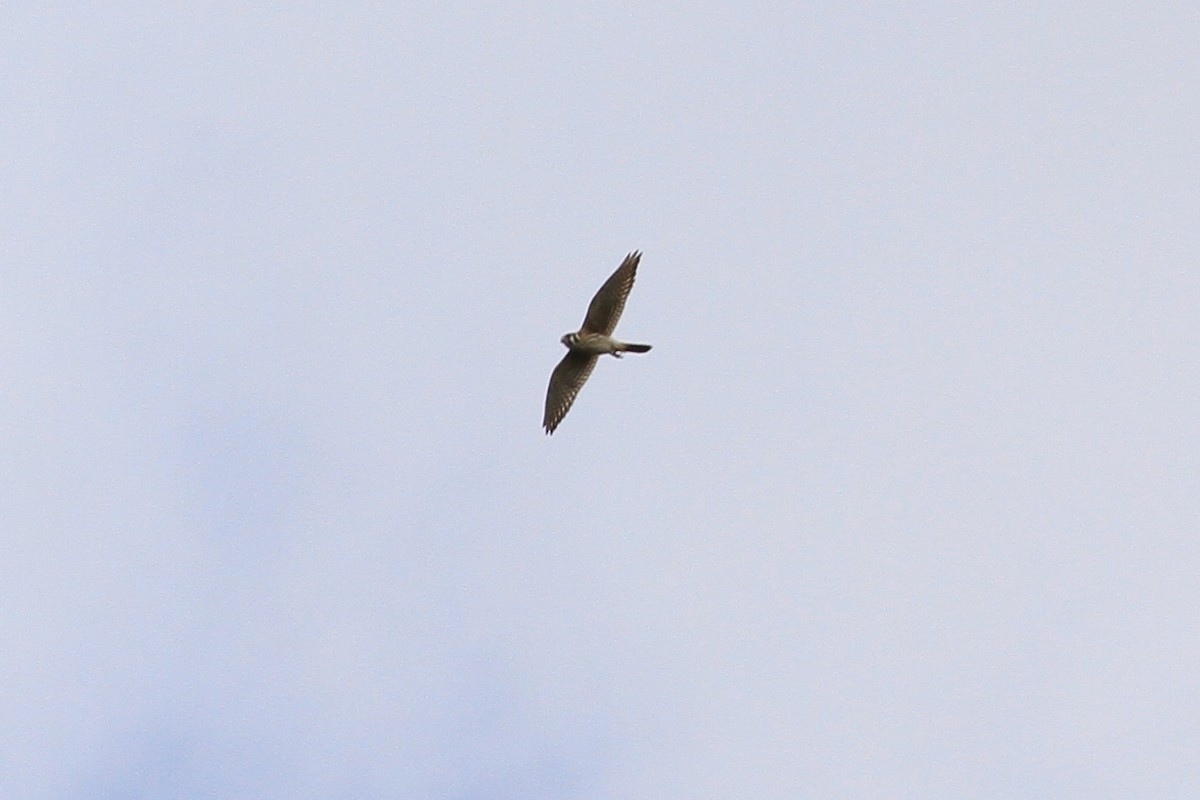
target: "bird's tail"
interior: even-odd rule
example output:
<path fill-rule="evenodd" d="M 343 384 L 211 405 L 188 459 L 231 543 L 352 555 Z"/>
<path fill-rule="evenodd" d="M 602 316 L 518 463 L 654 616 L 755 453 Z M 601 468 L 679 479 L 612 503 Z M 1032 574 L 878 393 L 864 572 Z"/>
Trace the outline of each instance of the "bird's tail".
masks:
<path fill-rule="evenodd" d="M 620 343 L 617 349 L 624 352 L 643 353 L 648 352 L 653 346 L 646 344 Z"/>

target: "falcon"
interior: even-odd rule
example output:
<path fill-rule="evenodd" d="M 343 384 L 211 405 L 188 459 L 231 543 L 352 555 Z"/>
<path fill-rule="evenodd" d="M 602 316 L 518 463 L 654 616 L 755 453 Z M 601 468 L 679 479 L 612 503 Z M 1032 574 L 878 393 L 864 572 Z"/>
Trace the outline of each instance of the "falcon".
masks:
<path fill-rule="evenodd" d="M 570 409 L 577 395 L 590 375 L 601 355 L 608 354 L 620 359 L 624 352 L 643 353 L 651 350 L 651 345 L 621 342 L 612 336 L 634 282 L 642 252 L 636 251 L 629 254 L 593 297 L 580 330 L 562 335 L 560 341 L 568 350 L 551 375 L 546 397 L 543 424 L 546 434 L 552 434 Z"/>

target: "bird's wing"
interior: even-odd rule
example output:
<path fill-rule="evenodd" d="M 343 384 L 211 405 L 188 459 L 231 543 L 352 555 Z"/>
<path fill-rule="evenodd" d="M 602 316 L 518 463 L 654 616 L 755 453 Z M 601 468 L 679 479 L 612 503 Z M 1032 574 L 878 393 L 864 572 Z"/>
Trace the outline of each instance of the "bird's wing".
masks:
<path fill-rule="evenodd" d="M 551 375 L 546 397 L 543 426 L 547 434 L 552 434 L 569 410 L 581 388 L 587 380 L 598 360 L 598 356 L 569 351 L 558 364 Z"/>
<path fill-rule="evenodd" d="M 640 251 L 635 251 L 626 256 L 622 263 L 602 286 L 590 303 L 581 330 L 585 332 L 593 332 L 611 335 L 614 331 L 634 282 L 641 255 Z"/>

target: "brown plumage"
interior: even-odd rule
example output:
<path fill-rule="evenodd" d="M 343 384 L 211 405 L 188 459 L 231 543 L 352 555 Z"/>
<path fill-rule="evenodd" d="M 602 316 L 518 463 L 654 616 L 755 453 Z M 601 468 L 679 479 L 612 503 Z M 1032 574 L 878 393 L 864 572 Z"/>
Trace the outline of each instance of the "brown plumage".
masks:
<path fill-rule="evenodd" d="M 619 320 L 634 282 L 641 254 L 638 250 L 629 254 L 598 291 L 590 303 L 582 326 L 578 332 L 565 334 L 560 341 L 569 349 L 551 375 L 545 403 L 543 426 L 547 434 L 552 434 L 571 407 L 576 397 L 593 370 L 600 355 L 607 353 L 619 358 L 623 352 L 643 353 L 651 349 L 650 345 L 623 343 L 611 337 Z"/>

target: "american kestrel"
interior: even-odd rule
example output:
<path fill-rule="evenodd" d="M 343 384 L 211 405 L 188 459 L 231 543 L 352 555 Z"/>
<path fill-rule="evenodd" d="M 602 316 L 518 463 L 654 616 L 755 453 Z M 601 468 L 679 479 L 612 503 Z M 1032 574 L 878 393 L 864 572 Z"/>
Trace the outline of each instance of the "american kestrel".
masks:
<path fill-rule="evenodd" d="M 553 433 L 568 411 L 602 354 L 610 354 L 620 359 L 622 352 L 644 353 L 651 349 L 651 345 L 620 342 L 611 336 L 616 326 L 634 282 L 641 255 L 640 250 L 629 254 L 594 296 L 589 306 L 583 323 L 579 331 L 563 335 L 560 340 L 569 350 L 551 374 L 545 404 L 543 427 L 548 435 Z"/>

